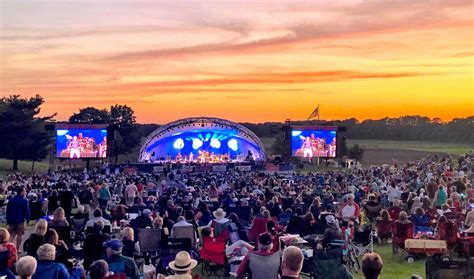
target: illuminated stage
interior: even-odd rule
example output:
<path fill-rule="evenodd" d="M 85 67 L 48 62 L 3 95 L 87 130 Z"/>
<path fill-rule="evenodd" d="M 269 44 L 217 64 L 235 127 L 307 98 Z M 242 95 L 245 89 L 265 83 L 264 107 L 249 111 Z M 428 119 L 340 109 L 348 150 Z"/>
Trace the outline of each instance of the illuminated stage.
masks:
<path fill-rule="evenodd" d="M 188 118 L 175 121 L 165 125 L 152 132 L 145 140 L 141 148 L 138 161 L 142 163 L 150 163 L 166 161 L 188 163 L 219 163 L 253 161 L 261 161 L 265 160 L 265 153 L 263 145 L 259 138 L 255 134 L 245 127 L 237 123 L 222 119 L 216 118 L 199 117 L 197 118 Z"/>

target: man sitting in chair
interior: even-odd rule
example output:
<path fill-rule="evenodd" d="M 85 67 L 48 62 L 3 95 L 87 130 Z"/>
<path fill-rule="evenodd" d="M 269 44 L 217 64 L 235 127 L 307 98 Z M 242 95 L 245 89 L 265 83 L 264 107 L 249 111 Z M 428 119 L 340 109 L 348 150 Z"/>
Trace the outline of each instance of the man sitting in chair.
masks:
<path fill-rule="evenodd" d="M 194 227 L 191 223 L 189 223 L 186 221 L 184 216 L 179 216 L 177 220 L 178 221 L 177 223 L 173 225 L 173 227 L 171 231 L 171 238 L 187 238 L 191 239 L 191 243 L 192 247 L 194 247 L 196 240 L 196 233 Z"/>
<path fill-rule="evenodd" d="M 271 235 L 267 233 L 263 233 L 258 237 L 259 246 L 258 244 L 259 250 L 257 251 L 250 252 L 241 262 L 237 271 L 237 278 L 244 278 L 247 274 L 251 274 L 254 276 L 249 276 L 249 278 L 260 278 L 256 274 L 260 273 L 259 270 L 252 270 L 252 266 L 253 266 L 250 262 L 254 255 L 266 257 L 272 257 L 275 253 L 271 252 L 273 246 L 272 241 Z M 278 271 L 280 264 L 279 251 L 278 254 L 278 261 L 274 263 L 268 262 L 262 265 L 258 265 L 266 274 L 265 278 L 278 278 Z M 266 266 L 270 264 L 272 266 Z M 271 272 L 274 271 L 276 270 L 276 272 Z"/>

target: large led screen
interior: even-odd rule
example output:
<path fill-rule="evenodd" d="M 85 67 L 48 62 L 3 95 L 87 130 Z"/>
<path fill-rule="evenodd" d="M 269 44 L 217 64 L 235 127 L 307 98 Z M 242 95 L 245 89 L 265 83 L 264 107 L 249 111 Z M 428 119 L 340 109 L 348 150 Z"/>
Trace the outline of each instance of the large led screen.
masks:
<path fill-rule="evenodd" d="M 320 157 L 325 157 L 332 158 L 336 157 L 336 144 L 337 134 L 336 129 L 331 129 L 317 128 L 307 129 L 293 128 L 291 133 L 292 151 L 292 156 L 297 157 L 307 158 Z"/>
<path fill-rule="evenodd" d="M 107 129 L 104 127 L 72 126 L 56 127 L 56 158 L 63 158 L 76 159 L 85 158 L 107 158 Z"/>

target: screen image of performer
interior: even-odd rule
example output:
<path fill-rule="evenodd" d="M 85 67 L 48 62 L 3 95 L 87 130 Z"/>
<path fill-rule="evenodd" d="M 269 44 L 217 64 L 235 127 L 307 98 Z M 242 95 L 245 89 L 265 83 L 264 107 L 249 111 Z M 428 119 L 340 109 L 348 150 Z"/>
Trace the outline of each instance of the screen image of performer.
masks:
<path fill-rule="evenodd" d="M 76 155 L 76 158 L 80 158 L 80 149 L 81 151 L 80 143 L 77 137 L 75 136 L 74 136 L 69 144 L 68 148 L 70 152 L 70 157 L 71 159 L 75 157 Z"/>
<path fill-rule="evenodd" d="M 99 157 L 102 158 L 106 158 L 107 148 L 107 137 L 104 137 L 102 142 L 100 143 L 99 148 Z"/>
<path fill-rule="evenodd" d="M 302 137 L 303 140 L 302 145 L 303 153 L 303 157 L 309 157 L 309 158 L 313 157 L 313 146 L 312 139 L 309 137 L 305 137 L 307 138 Z M 314 134 L 313 137 L 314 139 Z"/>

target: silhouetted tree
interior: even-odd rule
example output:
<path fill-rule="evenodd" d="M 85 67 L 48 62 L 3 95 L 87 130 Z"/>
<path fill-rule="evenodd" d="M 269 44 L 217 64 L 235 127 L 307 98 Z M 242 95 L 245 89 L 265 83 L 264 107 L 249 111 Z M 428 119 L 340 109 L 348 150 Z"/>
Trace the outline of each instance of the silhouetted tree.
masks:
<path fill-rule="evenodd" d="M 349 158 L 353 159 L 357 161 L 361 161 L 363 156 L 364 150 L 365 149 L 361 148 L 358 144 L 356 144 L 352 146 L 348 151 Z"/>
<path fill-rule="evenodd" d="M 39 95 L 29 98 L 21 98 L 18 94 L 7 97 L 0 98 L 0 157 L 13 160 L 13 170 L 18 170 L 18 160 L 31 160 L 33 161 L 40 160 L 46 157 L 48 153 L 48 148 L 51 137 L 45 129 L 45 121 L 53 119 L 54 115 L 43 117 L 36 117 L 40 112 L 40 106 L 44 103 L 44 99 Z"/>
<path fill-rule="evenodd" d="M 102 110 L 91 107 L 85 107 L 87 108 L 80 109 L 79 113 L 75 113 L 69 118 L 69 122 L 75 124 L 109 124 L 110 122 L 110 114 L 108 110 L 106 109 L 102 109 Z"/>
<path fill-rule="evenodd" d="M 118 161 L 118 156 L 123 154 L 127 154 L 130 150 L 136 147 L 140 142 L 141 137 L 138 131 L 138 127 L 136 124 L 136 120 L 133 109 L 125 105 L 119 105 L 115 104 L 117 105 L 112 106 L 110 112 L 110 116 L 111 124 L 115 125 L 117 133 L 113 144 L 111 148 L 111 153 L 115 158 L 115 163 L 119 162 Z"/>

